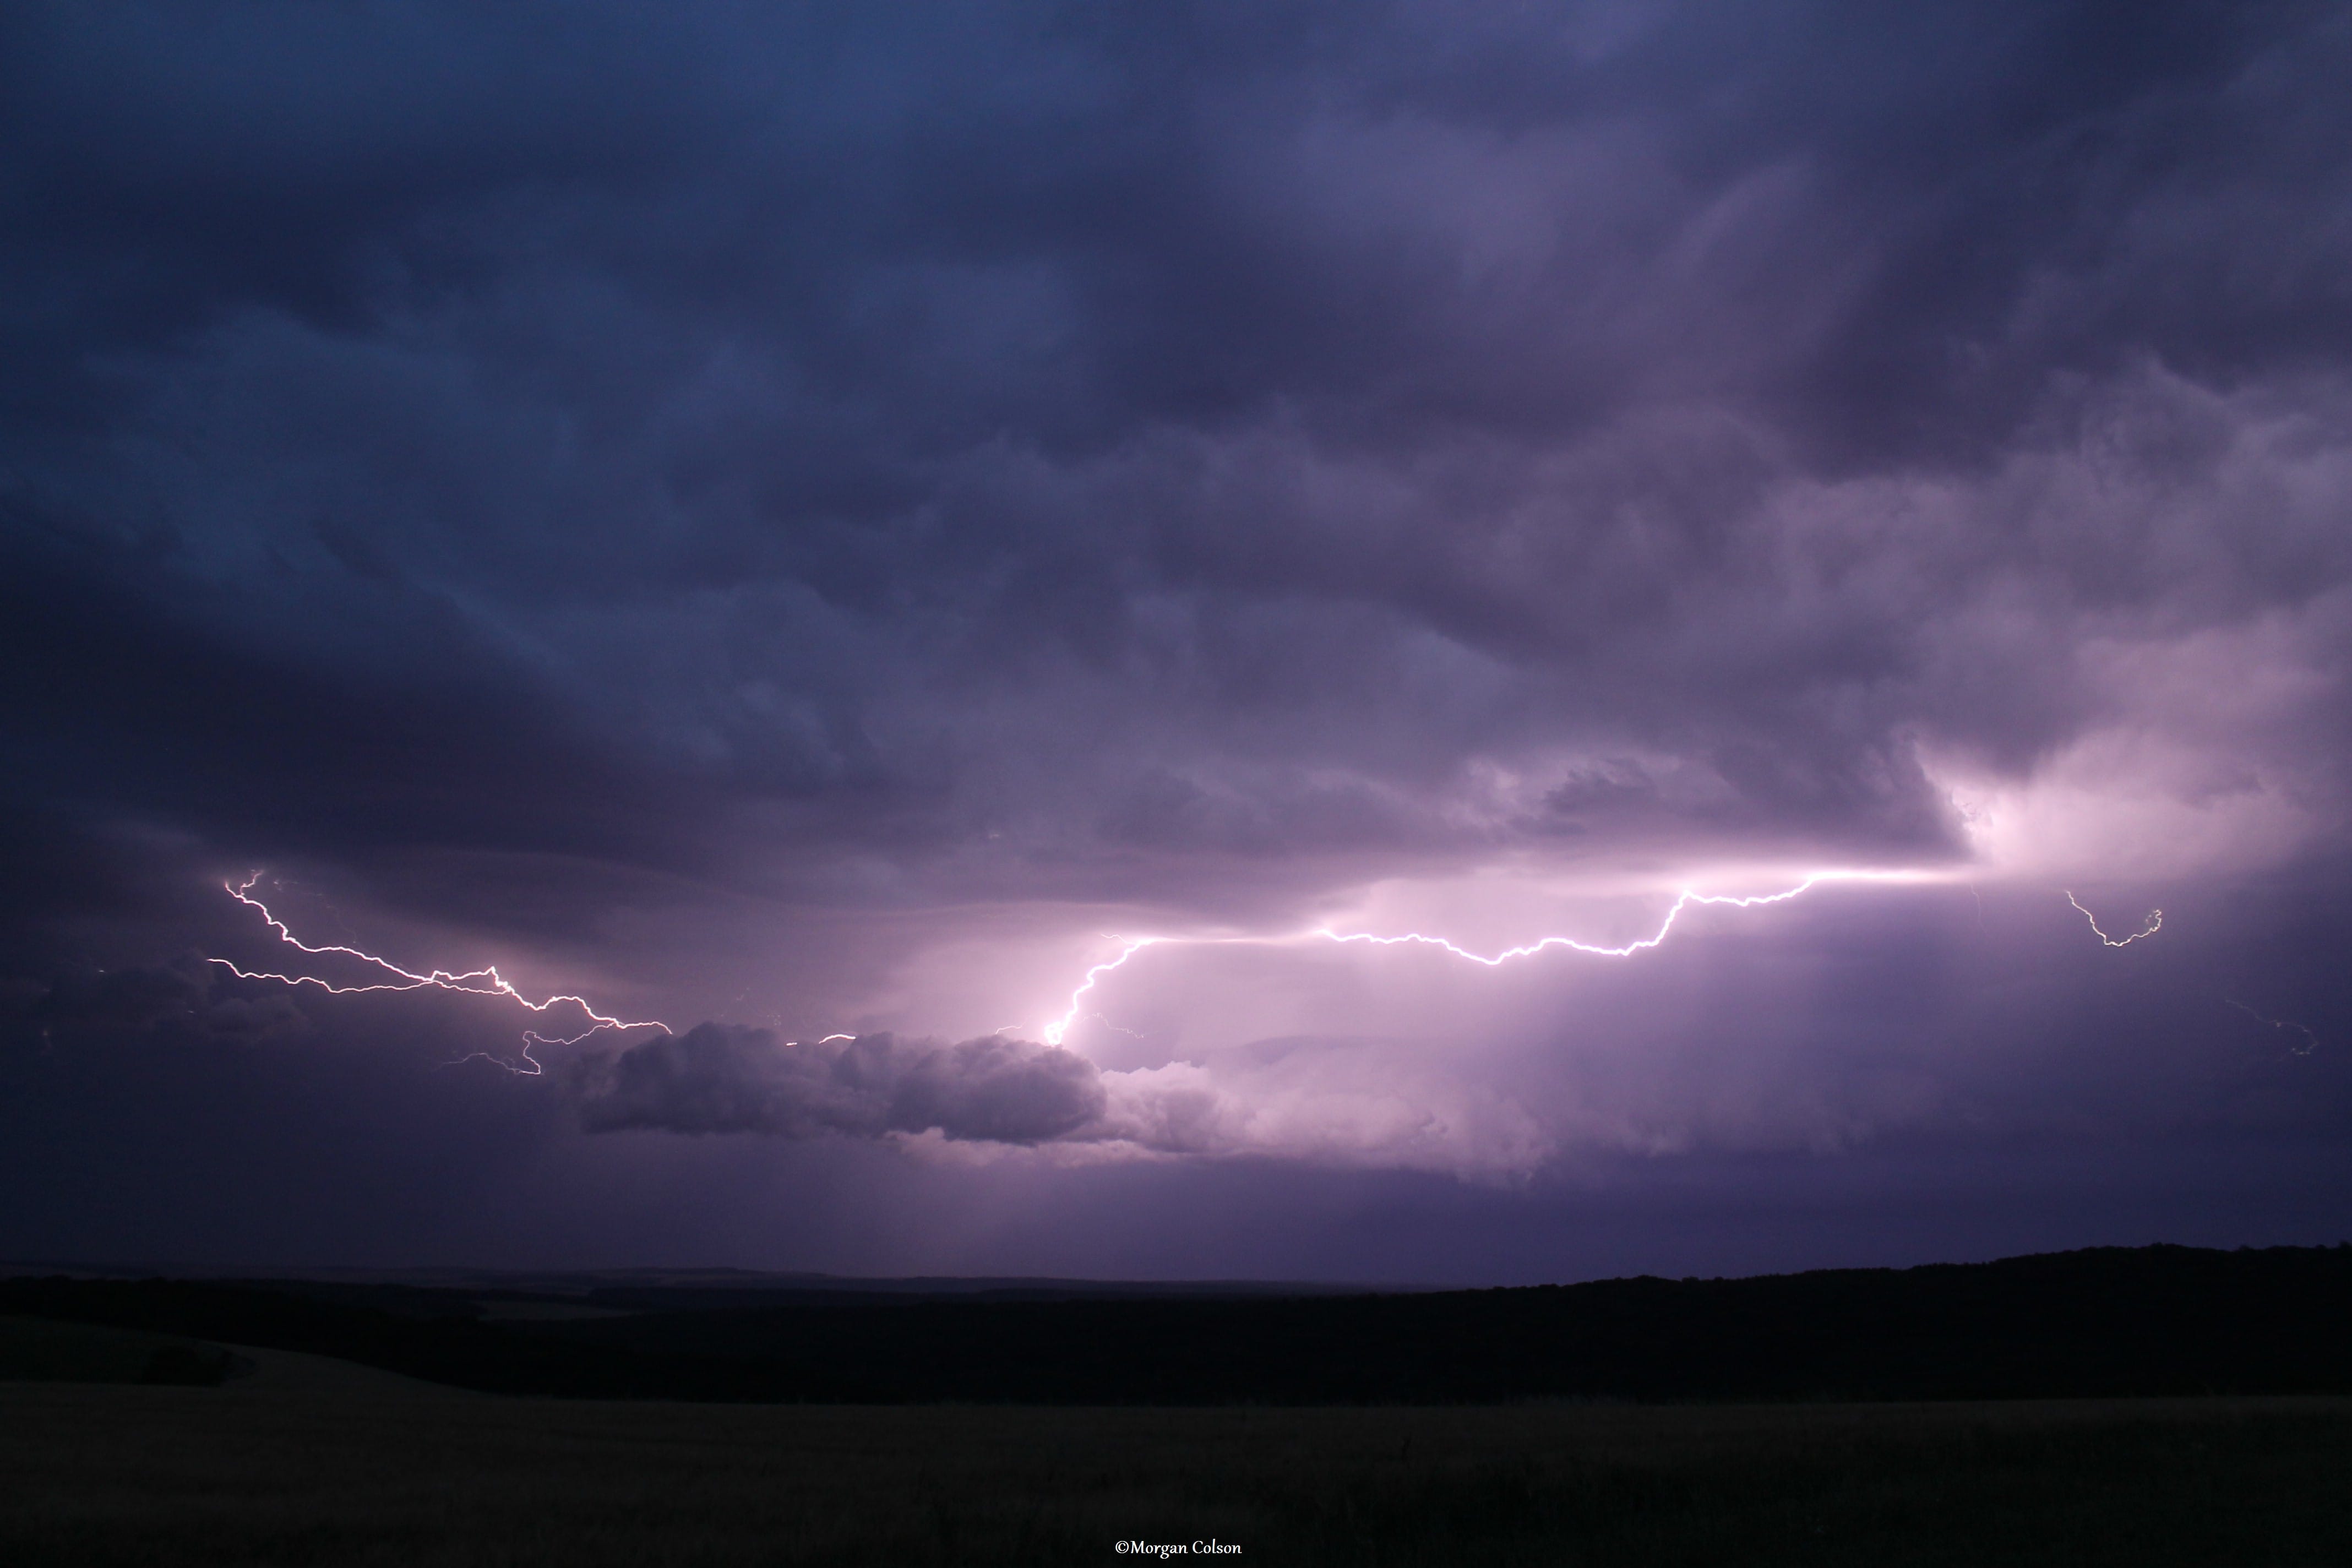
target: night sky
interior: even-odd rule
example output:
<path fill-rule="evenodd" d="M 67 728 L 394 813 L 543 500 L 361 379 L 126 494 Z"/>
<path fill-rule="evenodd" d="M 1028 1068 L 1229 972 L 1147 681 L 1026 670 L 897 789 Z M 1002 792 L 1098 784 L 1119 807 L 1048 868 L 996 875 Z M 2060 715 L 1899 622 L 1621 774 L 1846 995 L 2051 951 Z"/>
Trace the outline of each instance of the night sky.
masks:
<path fill-rule="evenodd" d="M 2352 1225 L 2352 12 L 2298 4 L 870 4 L 10 5 L 0 35 L 0 1258 L 225 1267 L 718 1265 L 845 1272 L 1506 1282 L 1978 1258 L 2085 1245 L 2335 1243 Z"/>

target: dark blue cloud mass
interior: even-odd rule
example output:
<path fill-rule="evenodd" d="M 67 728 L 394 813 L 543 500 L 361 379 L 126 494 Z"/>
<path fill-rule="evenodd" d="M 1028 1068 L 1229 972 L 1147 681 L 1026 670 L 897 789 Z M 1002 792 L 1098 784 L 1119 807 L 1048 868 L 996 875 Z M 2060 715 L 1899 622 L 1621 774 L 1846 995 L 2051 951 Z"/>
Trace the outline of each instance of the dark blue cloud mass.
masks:
<path fill-rule="evenodd" d="M 2352 776 L 2352 18 L 2329 4 L 1594 4 L 631 5 L 17 5 L 0 24 L 0 1036 L 12 1176 L 49 1217 L 0 1223 L 0 1249 L 390 1260 L 494 1252 L 529 1233 L 584 1261 L 689 1246 L 775 1265 L 1530 1278 L 1648 1258 L 1561 1215 L 1673 1214 L 1685 1264 L 1935 1256 L 2021 1242 L 2338 1237 L 2352 1001 L 2336 974 Z M 335 994 L 232 974 L 291 958 L 219 884 L 255 871 L 302 940 L 502 975 L 671 1026 L 544 1049 L 545 1079 L 509 1079 L 529 1019 L 498 999 Z M 1901 873 L 1750 910 L 1697 907 L 1654 952 L 1477 964 L 1431 949 L 1336 948 L 1315 931 L 1440 932 L 1483 954 L 1552 934 L 1635 943 L 1684 887 L 1758 895 L 1825 868 Z M 288 1171 L 316 1164 L 349 1212 L 268 1217 Z M 1777 1202 L 1806 1241 L 1747 1249 L 1726 1215 Z M 841 1228 L 777 1216 L 823 1191 Z"/>

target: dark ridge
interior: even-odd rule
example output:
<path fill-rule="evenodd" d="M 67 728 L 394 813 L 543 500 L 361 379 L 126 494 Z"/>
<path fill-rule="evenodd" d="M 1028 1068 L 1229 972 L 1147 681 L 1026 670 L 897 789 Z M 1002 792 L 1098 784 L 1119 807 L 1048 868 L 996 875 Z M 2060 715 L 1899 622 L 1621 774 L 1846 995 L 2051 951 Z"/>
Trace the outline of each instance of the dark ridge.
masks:
<path fill-rule="evenodd" d="M 1265 1298 L 1413 1293 L 1433 1288 L 1412 1283 L 1257 1280 L 1120 1280 L 1030 1276 L 982 1277 L 958 1276 L 867 1277 L 726 1268 L 634 1268 L 585 1270 L 505 1270 L 449 1267 L 383 1269 L 343 1268 L 295 1270 L 212 1268 L 115 1262 L 0 1261 L 0 1279 L 31 1277 L 132 1280 L 161 1278 L 241 1284 L 443 1315 L 477 1298 L 585 1302 L 627 1310 L 726 1309 L 796 1302 L 843 1302 L 929 1297 L 1041 1300 L 1104 1298 Z M 430 1300 L 445 1298 L 458 1307 L 435 1307 Z"/>
<path fill-rule="evenodd" d="M 350 1284 L 43 1279 L 0 1281 L 0 1310 L 335 1355 L 415 1376 L 488 1391 L 592 1397 L 872 1403 L 952 1401 L 1054 1404 L 1437 1404 L 1549 1399 L 1654 1401 L 1916 1400 L 2352 1393 L 2352 1247 L 2221 1251 L 2170 1247 L 2096 1249 L 1971 1265 L 1829 1271 L 1738 1279 L 1622 1279 L 1559 1287 L 1332 1297 L 1078 1297 L 840 1294 L 722 1308 L 599 1292 L 603 1314 L 553 1313 L 539 1321 L 496 1309 L 546 1298 Z"/>

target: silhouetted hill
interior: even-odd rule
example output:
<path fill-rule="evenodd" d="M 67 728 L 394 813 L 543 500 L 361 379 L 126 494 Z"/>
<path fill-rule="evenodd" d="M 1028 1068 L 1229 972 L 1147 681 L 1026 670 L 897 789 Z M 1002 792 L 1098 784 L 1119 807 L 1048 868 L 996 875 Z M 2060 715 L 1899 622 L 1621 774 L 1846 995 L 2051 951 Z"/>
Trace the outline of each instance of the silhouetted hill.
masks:
<path fill-rule="evenodd" d="M 516 1321 L 535 1299 L 404 1286 L 47 1279 L 0 1281 L 0 1311 L 330 1354 L 475 1389 L 582 1396 L 850 1402 L 963 1401 L 1063 1404 L 1451 1403 L 1570 1397 L 1652 1401 L 1937 1399 L 2352 1392 L 2352 1247 L 2217 1251 L 2172 1247 L 2098 1249 L 1962 1266 L 1828 1271 L 1737 1279 L 1623 1279 L 1557 1287 L 1330 1297 L 1061 1296 L 786 1292 L 712 1310 L 702 1289 L 619 1288 L 547 1302 L 549 1321 Z"/>

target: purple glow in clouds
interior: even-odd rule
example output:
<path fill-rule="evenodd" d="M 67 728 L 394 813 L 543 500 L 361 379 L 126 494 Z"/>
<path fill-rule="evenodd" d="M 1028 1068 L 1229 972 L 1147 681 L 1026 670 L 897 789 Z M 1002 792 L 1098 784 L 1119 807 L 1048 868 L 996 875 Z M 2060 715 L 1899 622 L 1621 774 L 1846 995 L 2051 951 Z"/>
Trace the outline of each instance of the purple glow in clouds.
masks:
<path fill-rule="evenodd" d="M 35 0 L 0 11 L 12 165 L 0 221 L 0 1257 L 717 1261 L 794 1268 L 1482 1279 L 1966 1257 L 2101 1241 L 2336 1241 L 2352 1225 L 2352 28 L 2315 5 L 1235 6 L 765 7 L 338 8 L 160 3 L 121 26 Z"/>

